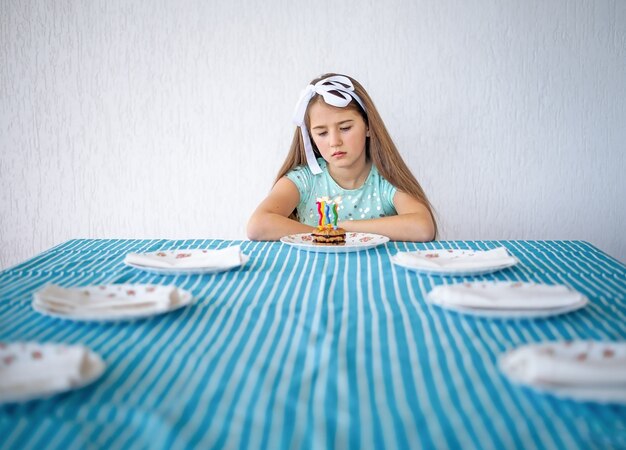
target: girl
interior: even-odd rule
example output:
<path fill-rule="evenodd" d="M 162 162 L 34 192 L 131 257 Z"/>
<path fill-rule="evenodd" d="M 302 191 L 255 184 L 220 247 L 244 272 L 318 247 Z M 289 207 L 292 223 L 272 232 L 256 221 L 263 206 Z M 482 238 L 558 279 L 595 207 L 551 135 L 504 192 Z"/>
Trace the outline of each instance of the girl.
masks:
<path fill-rule="evenodd" d="M 338 203 L 339 226 L 348 231 L 377 233 L 387 236 L 392 240 L 409 241 L 429 241 L 435 238 L 437 229 L 431 206 L 422 189 L 402 159 L 369 95 L 357 81 L 349 77 L 336 74 L 327 74 L 312 81 L 302 94 L 295 111 L 294 120 L 301 132 L 296 129 L 289 153 L 268 196 L 260 204 L 250 218 L 247 228 L 248 237 L 252 240 L 277 240 L 286 235 L 313 231 L 319 219 L 316 201 L 326 196 Z"/>

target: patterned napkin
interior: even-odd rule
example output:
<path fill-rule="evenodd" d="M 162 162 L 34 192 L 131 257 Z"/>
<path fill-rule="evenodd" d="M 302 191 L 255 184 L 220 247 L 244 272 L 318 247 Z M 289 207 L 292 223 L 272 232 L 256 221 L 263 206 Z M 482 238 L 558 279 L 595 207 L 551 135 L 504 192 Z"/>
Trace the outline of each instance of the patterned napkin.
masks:
<path fill-rule="evenodd" d="M 500 247 L 495 249 L 486 251 L 450 249 L 406 252 L 398 252 L 395 256 L 396 262 L 417 268 L 469 270 L 514 264 L 518 261 L 509 254 L 505 247 Z"/>
<path fill-rule="evenodd" d="M 216 250 L 187 250 L 161 251 L 149 253 L 130 253 L 126 255 L 124 263 L 147 267 L 169 269 L 173 268 L 182 269 L 216 268 L 235 267 L 241 265 L 242 261 L 242 255 L 240 246 L 236 245 L 224 249 Z"/>
<path fill-rule="evenodd" d="M 55 285 L 49 285 L 34 294 L 34 306 L 42 306 L 46 309 L 60 313 L 79 316 L 83 314 L 92 316 L 101 315 L 118 315 L 131 314 L 148 310 L 155 313 L 169 310 L 180 302 L 179 290 L 174 286 L 145 285 L 131 284 L 112 284 L 70 288 L 65 288 Z"/>
<path fill-rule="evenodd" d="M 21 393 L 36 392 L 41 394 L 66 390 L 73 386 L 81 383 L 88 370 L 87 348 L 80 346 L 69 346 L 23 342 L 17 343 L 0 343 L 0 400 L 6 397 L 17 396 Z"/>
<path fill-rule="evenodd" d="M 528 384 L 543 384 L 566 385 L 585 387 L 611 387 L 619 389 L 623 397 L 626 392 L 626 342 L 572 341 L 574 342 L 552 343 L 524 346 L 514 350 L 501 359 L 500 364 L 503 371 L 519 381 Z"/>
<path fill-rule="evenodd" d="M 532 283 L 512 282 L 469 282 L 465 283 L 435 286 L 428 294 L 428 301 L 444 306 L 445 305 L 498 310 L 516 309 L 514 310 L 528 309 L 532 310 L 564 307 L 580 302 L 584 297 L 579 293 L 563 285 L 548 285 Z"/>

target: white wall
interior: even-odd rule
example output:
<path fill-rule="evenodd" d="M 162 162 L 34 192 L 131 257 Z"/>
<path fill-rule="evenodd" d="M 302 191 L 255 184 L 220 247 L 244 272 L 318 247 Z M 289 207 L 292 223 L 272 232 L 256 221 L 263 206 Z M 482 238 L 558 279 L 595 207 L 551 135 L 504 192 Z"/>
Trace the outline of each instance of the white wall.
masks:
<path fill-rule="evenodd" d="M 80 237 L 203 237 L 244 238 L 246 219 L 268 190 L 288 148 L 293 131 L 290 119 L 298 95 L 310 79 L 328 70 L 352 74 L 369 90 L 404 156 L 437 208 L 444 239 L 584 239 L 626 262 L 625 216 L 626 84 L 626 2 L 622 0 L 499 0 L 291 1 L 287 0 L 245 1 L 7 0 L 0 2 L 0 267 L 8 267 L 65 240 Z"/>

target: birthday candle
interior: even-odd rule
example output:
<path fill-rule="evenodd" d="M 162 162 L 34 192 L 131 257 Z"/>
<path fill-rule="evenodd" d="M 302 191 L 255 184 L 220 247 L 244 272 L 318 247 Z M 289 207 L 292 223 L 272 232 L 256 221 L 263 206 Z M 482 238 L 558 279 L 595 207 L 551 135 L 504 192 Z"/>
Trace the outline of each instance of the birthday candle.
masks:
<path fill-rule="evenodd" d="M 335 203 L 333 204 L 334 222 L 334 227 L 336 230 L 337 226 L 338 216 L 337 207 L 337 203 Z"/>
<path fill-rule="evenodd" d="M 318 225 L 321 227 L 323 224 L 323 214 L 321 209 L 322 207 L 322 203 L 319 201 L 316 202 L 319 216 L 319 220 Z"/>
<path fill-rule="evenodd" d="M 326 203 L 325 208 L 325 215 L 326 221 L 329 225 L 331 224 L 330 215 L 330 207 L 328 203 Z"/>

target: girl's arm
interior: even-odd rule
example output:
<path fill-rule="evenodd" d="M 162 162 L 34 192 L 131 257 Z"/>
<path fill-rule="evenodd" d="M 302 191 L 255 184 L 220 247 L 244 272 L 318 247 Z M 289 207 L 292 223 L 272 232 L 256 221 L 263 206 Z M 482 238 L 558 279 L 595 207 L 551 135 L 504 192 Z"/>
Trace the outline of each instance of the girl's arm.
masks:
<path fill-rule="evenodd" d="M 274 186 L 267 197 L 264 199 L 254 212 L 249 220 L 247 227 L 247 235 L 250 240 L 277 240 L 284 236 L 292 234 L 311 232 L 314 228 L 303 224 L 288 217 L 296 207 L 300 200 L 299 192 L 295 184 L 287 178 L 283 176 Z"/>
<path fill-rule="evenodd" d="M 407 241 L 426 242 L 434 239 L 434 225 L 432 216 L 426 206 L 410 195 L 400 191 L 396 191 L 393 201 L 398 215 L 374 219 L 362 220 L 344 221 L 338 224 L 348 231 L 359 232 L 367 232 L 385 235 L 392 240 L 399 241 Z"/>

